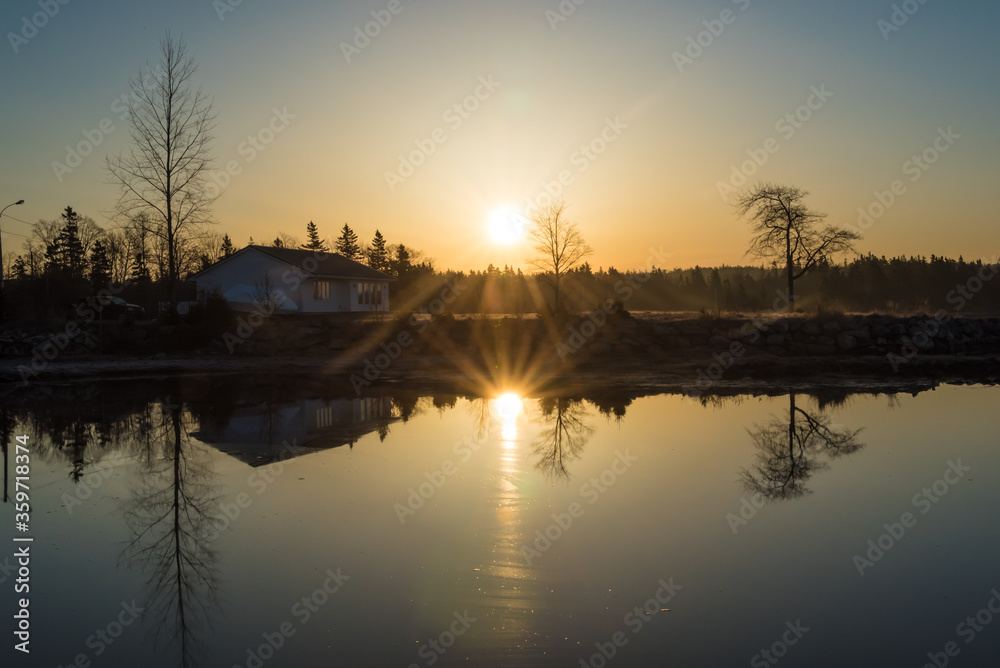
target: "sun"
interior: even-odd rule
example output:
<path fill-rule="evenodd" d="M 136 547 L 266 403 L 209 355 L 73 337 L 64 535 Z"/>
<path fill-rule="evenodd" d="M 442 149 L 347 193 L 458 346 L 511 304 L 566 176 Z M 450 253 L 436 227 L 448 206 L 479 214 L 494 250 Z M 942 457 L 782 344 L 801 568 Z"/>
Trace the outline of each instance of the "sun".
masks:
<path fill-rule="evenodd" d="M 488 224 L 488 232 L 492 241 L 498 244 L 508 246 L 516 244 L 524 238 L 525 221 L 522 215 L 516 209 L 509 207 L 503 207 L 495 210 L 489 215 Z"/>

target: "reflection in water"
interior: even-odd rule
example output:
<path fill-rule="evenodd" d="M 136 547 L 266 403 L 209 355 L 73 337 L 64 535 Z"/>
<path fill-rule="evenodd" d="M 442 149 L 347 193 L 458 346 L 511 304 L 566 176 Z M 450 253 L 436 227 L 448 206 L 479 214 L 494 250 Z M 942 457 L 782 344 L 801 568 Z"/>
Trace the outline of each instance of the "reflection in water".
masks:
<path fill-rule="evenodd" d="M 143 618 L 153 627 L 154 645 L 160 647 L 167 638 L 179 650 L 181 667 L 194 666 L 202 648 L 202 641 L 218 608 L 219 571 L 216 552 L 209 547 L 207 538 L 212 532 L 212 509 L 217 508 L 219 499 L 211 485 L 212 473 L 205 463 L 204 453 L 190 442 L 181 407 L 168 402 L 146 413 L 151 426 L 138 454 L 144 473 L 137 481 L 123 515 L 133 537 L 122 552 L 122 562 L 146 575 L 148 595 Z"/>
<path fill-rule="evenodd" d="M 13 420 L 9 410 L 6 408 L 0 408 L 0 443 L 2 443 L 2 448 L 4 463 L 3 503 L 7 503 L 9 499 L 8 487 L 9 483 L 9 444 L 13 435 Z"/>
<path fill-rule="evenodd" d="M 537 458 L 536 466 L 550 481 L 563 480 L 568 482 L 571 477 L 567 465 L 580 457 L 595 430 L 585 422 L 587 411 L 582 401 L 560 398 L 546 398 L 538 401 L 544 427 L 533 445 L 533 451 Z"/>
<path fill-rule="evenodd" d="M 392 414 L 392 401 L 387 397 L 324 400 L 320 399 L 303 399 L 278 403 L 273 402 L 233 408 L 224 422 L 201 418 L 199 430 L 193 436 L 246 463 L 256 467 L 303 454 L 347 445 L 352 448 L 359 439 L 370 433 L 377 433 L 383 441 L 391 424 L 397 420 Z"/>
<path fill-rule="evenodd" d="M 482 437 L 494 425 L 498 425 L 500 433 L 499 459 L 492 484 L 487 488 L 486 501 L 495 507 L 494 520 L 485 535 L 490 554 L 479 570 L 477 580 L 478 588 L 488 611 L 484 616 L 492 621 L 491 641 L 510 655 L 530 651 L 536 628 L 541 585 L 538 573 L 525 564 L 520 548 L 526 528 L 526 516 L 535 495 L 531 487 L 525 454 L 519 446 L 518 426 L 524 415 L 524 400 L 516 394 L 506 394 L 492 400 L 476 399 L 472 401 L 473 418 Z"/>
<path fill-rule="evenodd" d="M 852 431 L 834 424 L 824 415 L 810 413 L 796 405 L 796 394 L 789 394 L 789 411 L 787 419 L 776 416 L 766 425 L 756 425 L 748 431 L 755 445 L 759 450 L 754 468 L 741 472 L 741 479 L 748 492 L 761 494 L 767 500 L 782 500 L 795 498 L 809 491 L 804 485 L 814 472 L 826 466 L 816 460 L 821 454 L 833 458 L 853 453 L 865 446 L 856 439 L 861 429 Z"/>

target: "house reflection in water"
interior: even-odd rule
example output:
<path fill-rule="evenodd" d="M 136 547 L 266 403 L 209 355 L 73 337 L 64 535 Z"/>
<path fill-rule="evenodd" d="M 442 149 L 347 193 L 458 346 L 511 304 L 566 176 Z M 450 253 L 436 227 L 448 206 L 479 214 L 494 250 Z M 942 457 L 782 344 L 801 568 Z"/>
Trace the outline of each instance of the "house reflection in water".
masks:
<path fill-rule="evenodd" d="M 390 424 L 399 419 L 393 416 L 391 399 L 386 397 L 329 400 L 309 399 L 290 402 L 260 404 L 236 408 L 225 420 L 203 420 L 198 431 L 191 436 L 254 467 L 318 451 L 347 445 L 352 447 L 363 436 L 377 431 L 384 438 Z"/>

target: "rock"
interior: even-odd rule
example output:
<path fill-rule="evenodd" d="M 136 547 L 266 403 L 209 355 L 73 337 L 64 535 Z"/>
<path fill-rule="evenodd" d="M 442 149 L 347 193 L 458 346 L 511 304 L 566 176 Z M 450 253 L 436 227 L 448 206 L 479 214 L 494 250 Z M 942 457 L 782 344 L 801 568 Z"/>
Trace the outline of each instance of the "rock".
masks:
<path fill-rule="evenodd" d="M 858 341 L 855 337 L 845 333 L 843 333 L 838 336 L 836 341 L 837 347 L 843 350 L 852 350 L 857 347 Z"/>
<path fill-rule="evenodd" d="M 767 346 L 780 347 L 785 344 L 785 337 L 777 334 L 773 334 L 767 337 Z"/>
<path fill-rule="evenodd" d="M 823 346 L 827 346 L 836 347 L 836 339 L 832 338 L 829 336 L 821 336 L 817 338 L 816 343 Z"/>
<path fill-rule="evenodd" d="M 829 355 L 837 354 L 837 349 L 835 345 L 809 344 L 807 346 L 807 350 L 810 355 L 822 356 Z"/>
<path fill-rule="evenodd" d="M 823 332 L 830 334 L 830 333 L 841 332 L 841 327 L 839 323 L 835 321 L 830 321 L 823 323 L 822 328 Z"/>
<path fill-rule="evenodd" d="M 808 348 L 806 344 L 798 342 L 791 342 L 788 346 L 788 350 L 790 354 L 795 355 L 804 355 L 808 354 Z"/>
<path fill-rule="evenodd" d="M 801 330 L 804 334 L 816 336 L 821 334 L 822 330 L 818 323 L 814 322 L 807 322 L 802 326 Z"/>
<path fill-rule="evenodd" d="M 730 340 L 726 337 L 717 335 L 713 336 L 709 339 L 709 345 L 714 348 L 728 348 L 731 344 Z"/>

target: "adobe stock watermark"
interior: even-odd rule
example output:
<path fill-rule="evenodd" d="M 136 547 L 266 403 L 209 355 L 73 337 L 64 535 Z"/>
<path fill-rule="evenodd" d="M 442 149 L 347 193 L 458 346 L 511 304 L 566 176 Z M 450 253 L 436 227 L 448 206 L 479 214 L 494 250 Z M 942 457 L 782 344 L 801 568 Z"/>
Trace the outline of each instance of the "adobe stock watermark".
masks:
<path fill-rule="evenodd" d="M 426 666 L 433 666 L 472 626 L 478 619 L 471 616 L 467 609 L 462 612 L 455 611 L 452 615 L 453 619 L 448 628 L 436 637 L 431 639 L 418 649 L 418 656 L 424 660 Z M 421 668 L 421 664 L 411 663 L 407 668 Z"/>
<path fill-rule="evenodd" d="M 584 515 L 586 508 L 582 503 L 575 501 L 570 503 L 565 512 L 551 514 L 552 523 L 543 529 L 536 530 L 534 543 L 522 545 L 520 551 L 527 565 L 531 566 L 533 561 L 540 557 L 552 547 L 576 521 Z M 617 483 L 621 476 L 629 470 L 639 458 L 631 455 L 627 449 L 623 452 L 618 450 L 616 458 L 611 465 L 597 476 L 582 484 L 578 494 L 585 499 L 588 505 L 593 505 L 612 487 Z"/>
<path fill-rule="evenodd" d="M 772 136 L 763 142 L 761 147 L 747 150 L 748 160 L 738 165 L 732 165 L 729 181 L 718 181 L 717 186 L 720 195 L 724 201 L 747 183 L 749 178 L 755 175 L 769 161 L 770 157 L 779 152 L 783 146 L 778 138 Z M 790 141 L 825 105 L 834 95 L 823 83 L 818 86 L 811 86 L 809 95 L 804 103 L 791 112 L 785 114 L 775 122 L 774 129 L 785 142 Z"/>
<path fill-rule="evenodd" d="M 919 518 L 910 511 L 901 514 L 898 521 L 882 524 L 885 531 L 877 537 L 867 541 L 867 550 L 862 554 L 855 554 L 852 559 L 853 564 L 861 577 L 877 563 L 904 538 L 908 530 L 916 526 Z M 911 500 L 913 507 L 919 509 L 921 515 L 925 515 L 948 494 L 951 488 L 961 482 L 962 476 L 971 471 L 971 467 L 962 465 L 961 460 L 947 462 L 948 467 L 944 472 L 941 479 L 937 480 L 913 496 Z"/>
<path fill-rule="evenodd" d="M 726 514 L 725 519 L 734 535 L 738 533 L 739 529 L 747 525 L 766 504 L 766 501 L 761 493 L 758 492 L 749 497 L 742 497 L 738 515 L 731 512 Z"/>
<path fill-rule="evenodd" d="M 965 645 L 971 644 L 979 634 L 983 633 L 992 622 L 995 616 L 1000 614 L 1000 592 L 995 588 L 988 593 L 992 596 L 982 608 L 973 614 L 968 616 L 955 627 L 955 634 L 963 639 Z M 932 651 L 927 653 L 928 662 L 924 664 L 923 668 L 946 668 L 954 658 L 960 655 L 962 647 L 955 641 L 948 641 L 941 652 Z"/>
<path fill-rule="evenodd" d="M 618 141 L 629 126 L 620 120 L 620 116 L 606 118 L 603 127 L 588 141 L 580 145 L 569 157 L 570 164 L 576 168 L 576 174 L 583 174 L 601 157 L 609 150 L 610 146 Z M 556 179 L 552 181 L 545 180 L 541 183 L 537 196 L 525 200 L 524 217 L 529 219 L 540 210 L 552 205 L 561 199 L 566 189 L 575 183 L 576 177 L 572 169 L 564 169 L 557 173 Z"/>
<path fill-rule="evenodd" d="M 760 652 L 751 658 L 750 665 L 756 668 L 767 668 L 777 663 L 788 654 L 789 649 L 797 644 L 810 629 L 804 626 L 800 619 L 793 622 L 786 622 L 784 631 L 779 639 L 771 644 L 769 648 L 762 648 Z"/>
<path fill-rule="evenodd" d="M 468 96 L 453 104 L 443 113 L 442 118 L 448 129 L 437 127 L 427 137 L 413 141 L 416 148 L 405 155 L 398 155 L 397 171 L 385 171 L 384 177 L 391 193 L 395 192 L 397 187 L 408 179 L 436 153 L 439 147 L 448 141 L 450 132 L 457 132 L 503 84 L 495 80 L 492 74 L 479 77 L 478 85 Z"/>
<path fill-rule="evenodd" d="M 384 9 L 370 11 L 373 20 L 369 21 L 362 25 L 355 26 L 351 42 L 344 41 L 340 42 L 340 48 L 348 64 L 373 43 L 392 22 L 394 18 L 406 10 L 401 0 L 390 0 Z M 413 0 L 407 0 L 408 4 Z"/>
<path fill-rule="evenodd" d="M 236 153 L 241 156 L 241 160 L 233 159 L 228 161 L 222 170 L 215 170 L 209 171 L 208 176 L 212 181 L 207 185 L 209 197 L 218 197 L 230 184 L 233 178 L 241 174 L 245 166 L 252 162 L 275 141 L 276 137 L 288 128 L 291 121 L 296 119 L 295 115 L 288 112 L 286 105 L 281 109 L 273 108 L 271 118 L 255 133 L 250 135 L 236 147 Z"/>
<path fill-rule="evenodd" d="M 105 481 L 112 477 L 115 466 L 107 462 L 102 461 L 97 466 L 82 477 L 76 484 L 72 495 L 64 493 L 61 499 L 63 506 L 69 515 L 73 515 L 75 506 L 82 506 L 84 502 L 92 496 L 95 490 L 99 489 Z"/>
<path fill-rule="evenodd" d="M 62 162 L 52 161 L 51 167 L 58 182 L 62 183 L 66 177 L 74 172 L 95 149 L 101 145 L 106 138 L 118 130 L 113 117 L 105 117 L 96 123 L 95 128 L 82 130 L 82 139 L 76 143 L 65 145 L 65 156 Z M 130 87 L 129 91 L 115 98 L 110 105 L 110 111 L 120 122 L 129 119 L 130 105 L 141 100 L 134 88 Z M 153 68 L 148 68 L 143 71 L 139 82 L 142 89 L 148 91 L 162 80 L 165 71 L 158 65 Z"/>
<path fill-rule="evenodd" d="M 124 284 L 106 288 L 77 305 L 74 313 L 78 319 L 69 320 L 64 326 L 62 331 L 49 335 L 46 341 L 33 347 L 30 364 L 19 364 L 17 370 L 23 386 L 27 387 L 31 381 L 45 371 L 69 346 L 72 341 L 86 332 L 84 326 L 91 324 L 99 318 L 104 308 L 101 301 L 107 297 L 118 295 L 124 288 Z"/>
<path fill-rule="evenodd" d="M 213 0 L 212 6 L 221 22 L 225 20 L 226 14 L 234 12 L 242 5 L 243 0 Z"/>
<path fill-rule="evenodd" d="M 560 24 L 565 22 L 576 13 L 577 9 L 583 5 L 586 4 L 587 0 L 561 0 L 555 10 L 550 9 L 545 11 L 545 17 L 552 31 L 555 32 Z"/>
<path fill-rule="evenodd" d="M 732 0 L 732 3 L 738 7 L 739 13 L 730 9 L 724 9 L 717 18 L 705 20 L 701 23 L 706 29 L 688 37 L 686 47 L 683 51 L 675 51 L 672 56 L 679 73 L 683 74 L 684 70 L 697 60 L 723 35 L 727 28 L 736 22 L 741 12 L 745 12 L 751 5 L 752 0 Z"/>
<path fill-rule="evenodd" d="M 26 15 L 22 17 L 20 30 L 16 32 L 9 32 L 7 36 L 15 55 L 19 53 L 20 49 L 38 34 L 60 11 L 61 7 L 67 5 L 72 0 L 38 0 L 37 5 L 41 11 L 34 12 L 30 17 Z"/>
<path fill-rule="evenodd" d="M 698 370 L 696 375 L 698 379 L 693 386 L 685 384 L 682 388 L 686 394 L 693 396 L 700 396 L 712 388 L 718 380 L 744 356 L 748 350 L 747 345 L 752 345 L 758 342 L 765 331 L 783 315 L 789 313 L 791 305 L 786 291 L 775 290 L 776 297 L 766 315 L 762 315 L 743 325 L 739 331 L 745 342 L 732 341 L 728 349 L 713 353 L 713 362 L 706 367 Z"/>
<path fill-rule="evenodd" d="M 946 309 L 940 309 L 928 320 L 922 320 L 918 322 L 919 331 L 912 335 L 903 336 L 900 353 L 889 352 L 885 356 L 897 374 L 902 365 L 909 363 L 916 359 L 921 351 L 933 347 L 933 337 L 938 335 L 942 327 L 954 318 Z M 1000 257 L 994 257 L 992 262 L 984 264 L 977 272 L 963 283 L 955 286 L 946 296 L 946 301 L 954 307 L 954 313 L 961 313 L 983 288 L 1000 273 Z"/>
<path fill-rule="evenodd" d="M 221 502 L 218 507 L 218 511 L 205 525 L 199 537 L 206 545 L 215 541 L 253 504 L 255 498 L 246 492 L 238 492 L 231 502 Z M 282 442 L 276 461 L 270 462 L 253 471 L 247 478 L 247 485 L 255 490 L 256 495 L 260 496 L 285 470 L 284 461 L 295 456 L 296 440 Z"/>
<path fill-rule="evenodd" d="M 669 612 L 668 608 L 663 607 L 671 602 L 683 586 L 675 583 L 672 577 L 667 581 L 660 579 L 658 583 L 659 587 L 653 595 L 640 606 L 636 606 L 624 615 L 622 622 L 631 632 L 633 636 L 639 634 L 660 612 Z M 587 659 L 580 659 L 579 668 L 603 668 L 630 642 L 630 638 L 624 631 L 620 630 L 612 634 L 608 641 L 595 643 L 596 652 Z"/>
<path fill-rule="evenodd" d="M 350 576 L 342 573 L 342 569 L 338 567 L 335 571 L 327 569 L 325 573 L 327 577 L 320 586 L 294 603 L 289 611 L 293 619 L 283 621 L 274 631 L 262 633 L 263 642 L 257 646 L 246 649 L 246 658 L 243 664 L 234 664 L 233 668 L 260 668 L 278 652 L 290 638 L 294 636 L 298 628 L 308 623 L 333 596 L 339 592 L 346 582 L 350 580 Z"/>
<path fill-rule="evenodd" d="M 379 345 L 380 352 L 364 360 L 364 370 L 360 375 L 356 373 L 352 374 L 349 379 L 357 396 L 361 396 L 362 390 L 376 382 L 429 327 L 431 323 L 426 319 L 418 318 L 417 314 L 428 314 L 440 315 L 448 311 L 449 307 L 468 286 L 458 281 L 449 280 L 445 284 L 438 296 L 427 305 L 409 316 L 408 325 L 414 328 L 413 335 L 407 330 L 400 331 L 395 338 Z"/>
<path fill-rule="evenodd" d="M 961 139 L 961 135 L 954 132 L 951 125 L 946 128 L 939 127 L 935 139 L 920 153 L 914 155 L 901 165 L 902 174 L 908 177 L 909 184 L 915 184 Z M 883 217 L 893 205 L 908 192 L 909 187 L 904 179 L 895 179 L 885 191 L 876 190 L 873 194 L 875 199 L 866 206 L 859 207 L 856 227 L 849 224 L 845 226 L 852 231 L 861 233 L 872 227 L 876 221 Z"/>
<path fill-rule="evenodd" d="M 85 644 L 88 649 L 92 651 L 92 655 L 95 659 L 102 656 L 128 628 L 138 621 L 144 608 L 137 605 L 135 598 L 130 602 L 122 602 L 120 611 L 115 618 L 102 627 L 97 629 L 86 639 Z M 90 652 L 80 652 L 67 665 L 59 664 L 58 668 L 81 668 L 91 665 Z"/>
<path fill-rule="evenodd" d="M 578 326 L 570 326 L 568 335 L 556 345 L 556 350 L 562 361 L 567 361 L 568 356 L 581 350 L 607 323 L 610 317 L 619 310 L 619 302 L 609 297 L 598 309 L 587 314 L 587 319 Z M 657 250 L 652 248 L 648 249 L 651 254 L 644 263 L 647 270 L 617 281 L 614 287 L 614 294 L 624 307 L 652 277 L 652 271 L 656 266 L 657 261 L 661 263 L 673 255 L 664 251 L 662 246 Z"/>
<path fill-rule="evenodd" d="M 929 0 L 905 0 L 900 4 L 893 4 L 891 13 L 888 19 L 878 19 L 876 25 L 883 37 L 884 41 L 888 42 L 893 33 L 897 32 L 908 23 Z"/>
<path fill-rule="evenodd" d="M 432 472 L 427 472 L 424 476 L 425 480 L 416 486 L 408 489 L 409 494 L 405 504 L 397 503 L 392 507 L 401 525 L 405 524 L 407 519 L 415 515 L 445 484 L 449 478 L 457 474 L 459 464 L 468 462 L 472 457 L 488 440 L 484 434 L 483 438 L 475 438 L 467 436 L 453 444 L 451 451 L 459 461 L 449 459 L 444 461 L 439 468 Z"/>

